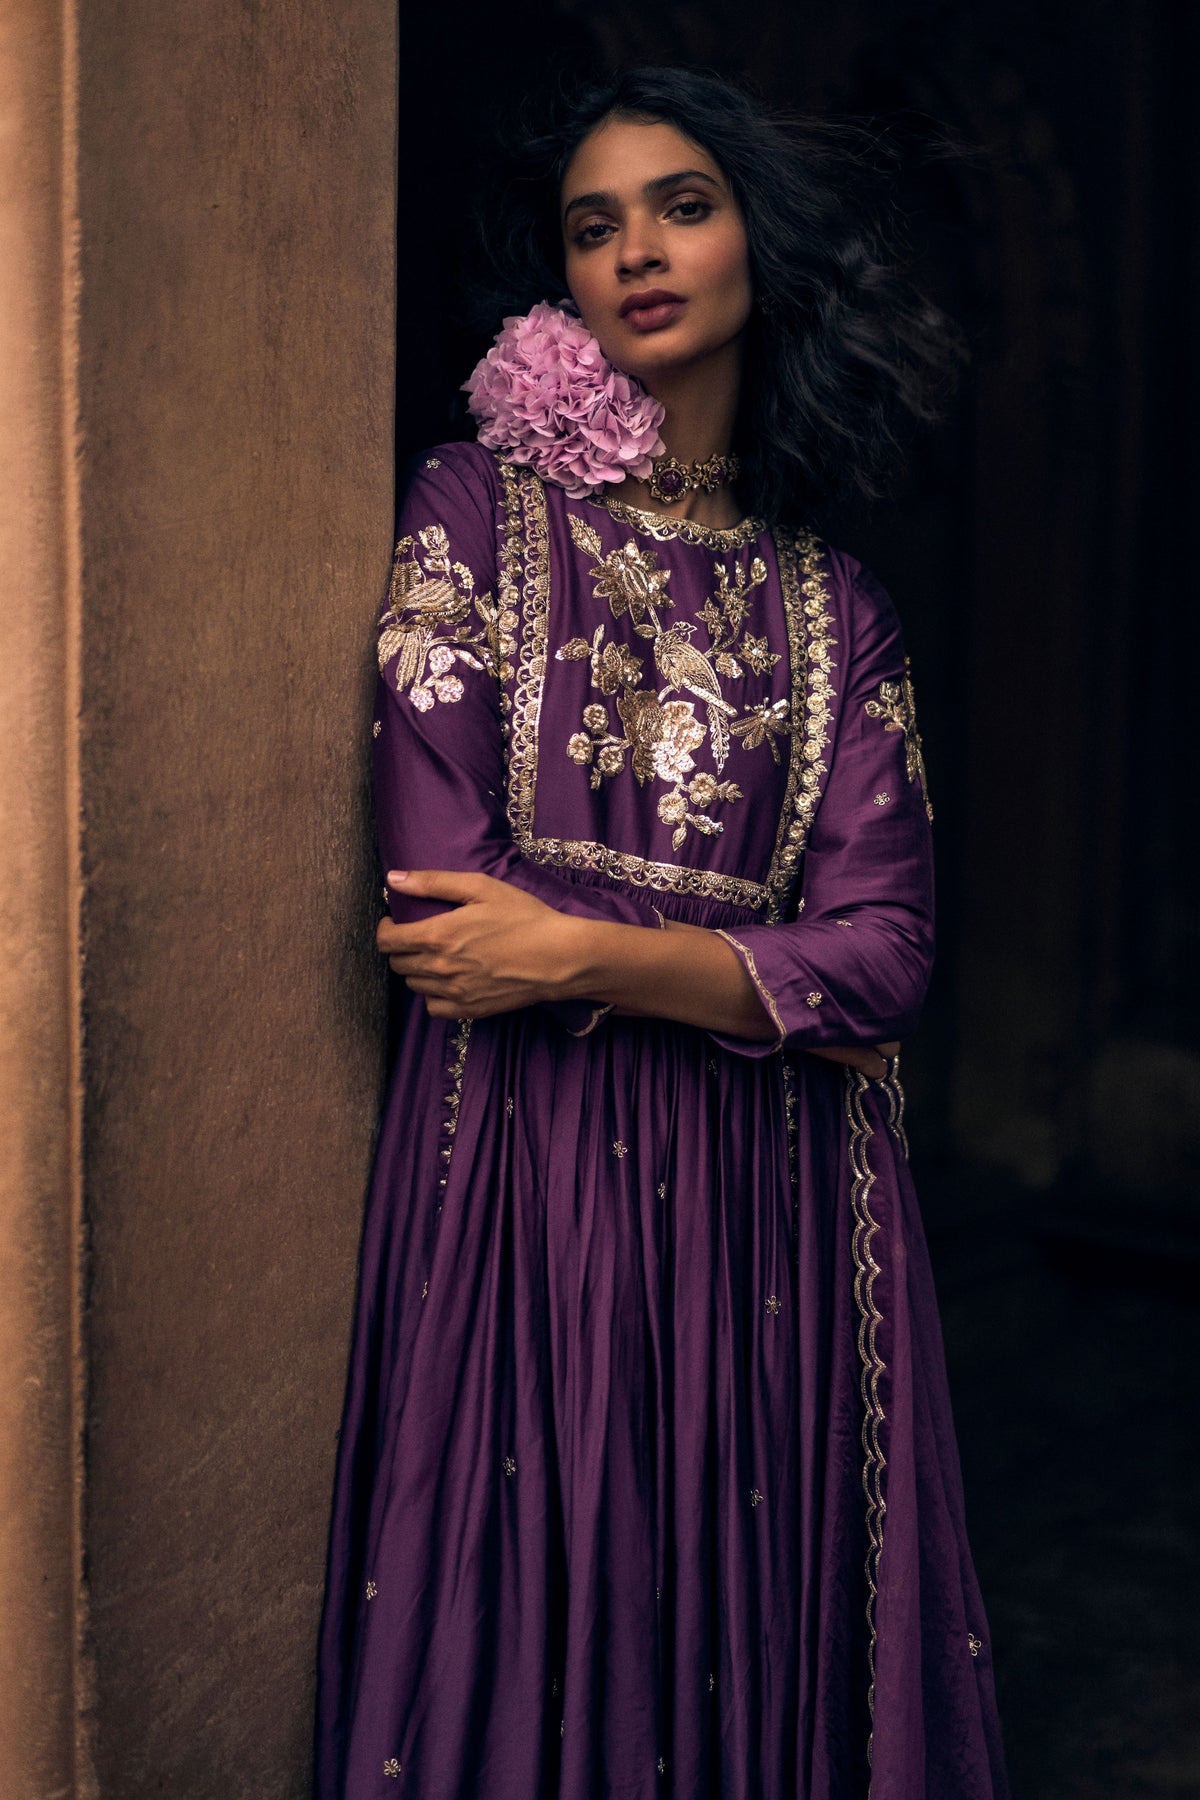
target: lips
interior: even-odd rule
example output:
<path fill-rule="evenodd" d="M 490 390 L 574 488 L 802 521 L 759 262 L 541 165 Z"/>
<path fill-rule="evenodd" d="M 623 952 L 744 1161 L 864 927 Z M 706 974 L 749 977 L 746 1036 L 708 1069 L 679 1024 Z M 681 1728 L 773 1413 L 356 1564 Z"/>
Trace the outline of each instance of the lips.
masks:
<path fill-rule="evenodd" d="M 636 330 L 643 331 L 657 329 L 671 322 L 686 302 L 683 297 L 665 289 L 649 289 L 629 295 L 621 305 L 620 316 Z"/>

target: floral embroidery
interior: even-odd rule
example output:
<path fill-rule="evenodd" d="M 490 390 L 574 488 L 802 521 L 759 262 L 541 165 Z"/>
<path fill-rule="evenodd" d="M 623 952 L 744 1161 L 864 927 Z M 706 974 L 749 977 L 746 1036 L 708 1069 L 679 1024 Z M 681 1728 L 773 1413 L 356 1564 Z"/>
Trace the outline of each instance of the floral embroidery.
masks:
<path fill-rule="evenodd" d="M 932 823 L 933 811 L 928 796 L 928 787 L 921 740 L 916 724 L 914 691 L 910 670 L 910 658 L 904 658 L 904 673 L 899 681 L 882 681 L 879 685 L 880 699 L 865 702 L 865 709 L 870 717 L 885 720 L 884 730 L 888 732 L 902 731 L 905 739 L 906 771 L 909 783 L 918 778 L 924 796 L 927 816 Z"/>
<path fill-rule="evenodd" d="M 619 1158 L 624 1158 L 627 1153 L 627 1146 L 620 1140 L 616 1140 L 612 1145 L 612 1153 Z"/>
<path fill-rule="evenodd" d="M 504 1458 L 503 1463 L 503 1470 L 506 1477 L 515 1474 L 517 1465 L 513 1457 L 510 1455 Z"/>
<path fill-rule="evenodd" d="M 982 1640 L 972 1633 L 968 1631 L 968 1647 L 972 1657 L 977 1657 L 980 1649 L 982 1648 Z"/>
<path fill-rule="evenodd" d="M 750 1497 L 752 1507 L 757 1507 L 764 1499 L 764 1495 L 755 1487 L 752 1488 Z"/>
<path fill-rule="evenodd" d="M 672 828 L 672 850 L 682 847 L 689 827 L 708 837 L 721 833 L 724 826 L 705 809 L 743 797 L 737 782 L 718 779 L 728 757 L 731 733 L 741 736 L 746 749 L 768 740 L 776 761 L 780 759 L 772 733 L 791 731 L 789 701 L 746 708 L 747 718 L 730 723 L 737 710 L 722 692 L 721 679 L 740 680 L 746 665 L 758 674 L 769 672 L 782 657 L 744 629 L 752 591 L 767 580 L 767 566 L 761 556 L 731 572 L 715 562 L 716 589 L 699 613 L 711 641 L 707 653 L 691 641 L 697 627 L 688 621 L 665 626 L 660 615 L 673 603 L 667 589 L 671 571 L 659 569 L 656 551 L 641 549 L 633 538 L 605 555 L 597 529 L 571 512 L 568 522 L 576 547 L 593 558 L 594 596 L 607 601 L 614 620 L 628 615 L 635 633 L 651 642 L 655 670 L 663 684 L 656 693 L 640 686 L 644 662 L 625 645 L 605 641 L 605 624 L 598 626 L 591 640 L 574 637 L 557 650 L 556 660 L 590 662 L 592 685 L 604 696 L 613 696 L 622 734 L 616 734 L 607 705 L 591 703 L 582 710 L 583 730 L 569 737 L 565 754 L 588 770 L 591 788 L 625 771 L 626 754 L 639 784 L 655 778 L 671 784 L 658 803 L 658 817 Z M 688 780 L 696 766 L 694 754 L 709 739 L 717 775 L 702 771 Z M 680 689 L 694 696 L 691 700 L 666 698 Z M 696 702 L 703 704 L 706 723 L 696 716 Z"/>
<path fill-rule="evenodd" d="M 661 1755 L 657 1761 L 656 1767 L 659 1774 L 664 1773 L 666 1767 L 665 1760 Z"/>
<path fill-rule="evenodd" d="M 396 1777 L 402 1773 L 402 1766 L 398 1759 L 390 1758 L 383 1764 L 383 1772 L 385 1776 Z"/>
<path fill-rule="evenodd" d="M 816 1009 L 822 1002 L 823 997 L 820 992 L 812 991 L 806 997 L 806 1002 L 810 1008 Z"/>
<path fill-rule="evenodd" d="M 370 1601 L 377 1597 L 378 1589 L 374 1580 L 368 1580 L 365 1589 L 365 1598 Z"/>
<path fill-rule="evenodd" d="M 380 735 L 382 728 L 382 722 L 378 719 L 373 722 L 372 731 L 372 737 L 376 738 Z"/>
<path fill-rule="evenodd" d="M 766 1297 L 765 1306 L 767 1311 L 773 1316 L 777 1315 L 781 1308 L 781 1303 L 775 1293 Z"/>
<path fill-rule="evenodd" d="M 890 794 L 886 791 L 882 791 L 874 796 L 874 804 L 880 808 L 890 803 Z"/>
<path fill-rule="evenodd" d="M 380 621 L 378 656 L 380 670 L 395 656 L 395 684 L 419 711 L 426 711 L 438 701 L 453 703 L 462 698 L 464 684 L 454 671 L 456 663 L 477 671 L 499 672 L 503 680 L 512 676 L 517 614 L 511 607 L 494 604 L 491 593 L 476 595 L 472 571 L 463 563 L 452 561 L 448 536 L 443 526 L 435 523 L 397 542 L 385 609 Z"/>
<path fill-rule="evenodd" d="M 773 533 L 779 560 L 788 633 L 793 714 L 805 724 L 793 737 L 787 792 L 768 874 L 759 880 L 653 859 L 592 840 L 535 835 L 534 822 L 538 758 L 537 730 L 544 691 L 550 602 L 550 547 L 545 489 L 536 474 L 495 456 L 503 491 L 499 592 L 505 608 L 522 608 L 523 624 L 515 682 L 500 690 L 501 717 L 508 745 L 506 806 L 513 839 L 523 855 L 542 865 L 595 872 L 630 886 L 686 896 L 696 895 L 764 912 L 772 921 L 783 916 L 820 791 L 817 780 L 802 791 L 800 773 L 811 747 L 824 743 L 830 717 L 828 672 L 833 666 L 824 570 L 817 541 L 806 534 Z M 723 533 L 697 527 L 697 538 L 686 530 L 687 521 L 663 521 L 661 531 L 652 525 L 657 515 L 637 514 L 628 521 L 655 537 L 700 541 L 718 549 L 736 548 L 767 528 L 760 520 Z M 798 558 L 806 576 L 802 596 L 797 574 Z M 615 503 L 607 509 L 622 518 L 626 513 Z"/>

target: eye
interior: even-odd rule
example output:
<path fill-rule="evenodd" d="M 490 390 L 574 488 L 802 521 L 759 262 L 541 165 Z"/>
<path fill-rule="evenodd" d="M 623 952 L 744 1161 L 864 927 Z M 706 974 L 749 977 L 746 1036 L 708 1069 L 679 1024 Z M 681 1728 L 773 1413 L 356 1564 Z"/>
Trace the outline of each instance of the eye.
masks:
<path fill-rule="evenodd" d="M 667 215 L 678 213 L 683 223 L 697 222 L 710 214 L 713 209 L 711 204 L 705 200 L 694 198 L 682 198 L 672 202 Z M 685 212 L 681 209 L 690 209 Z"/>
<path fill-rule="evenodd" d="M 712 203 L 707 200 L 673 200 L 667 209 L 667 218 L 676 211 L 681 213 L 676 222 L 682 225 L 697 225 L 712 212 Z M 602 220 L 592 220 L 569 240 L 583 250 L 596 243 L 604 243 L 604 233 L 613 228 Z M 690 212 L 681 212 L 679 207 L 689 207 Z M 591 236 L 597 231 L 602 236 Z"/>

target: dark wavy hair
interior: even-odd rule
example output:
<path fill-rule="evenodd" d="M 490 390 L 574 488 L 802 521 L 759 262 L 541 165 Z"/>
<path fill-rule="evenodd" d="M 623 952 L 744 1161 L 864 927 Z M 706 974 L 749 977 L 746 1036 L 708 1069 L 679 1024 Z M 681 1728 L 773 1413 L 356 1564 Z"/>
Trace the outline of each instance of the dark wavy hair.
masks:
<path fill-rule="evenodd" d="M 964 336 L 945 314 L 910 285 L 902 259 L 903 223 L 894 195 L 902 150 L 888 134 L 856 122 L 774 112 L 747 90 L 712 72 L 640 65 L 598 83 L 527 98 L 514 123 L 501 131 L 501 156 L 476 210 L 476 229 L 485 268 L 472 283 L 470 310 L 477 328 L 495 332 L 501 316 L 567 296 L 558 202 L 561 180 L 575 149 L 594 128 L 610 118 L 669 123 L 708 152 L 722 169 L 745 219 L 754 296 L 734 443 L 743 464 L 738 490 L 753 512 L 775 522 L 801 523 L 820 502 L 886 493 L 916 424 L 938 419 L 966 354 Z"/>

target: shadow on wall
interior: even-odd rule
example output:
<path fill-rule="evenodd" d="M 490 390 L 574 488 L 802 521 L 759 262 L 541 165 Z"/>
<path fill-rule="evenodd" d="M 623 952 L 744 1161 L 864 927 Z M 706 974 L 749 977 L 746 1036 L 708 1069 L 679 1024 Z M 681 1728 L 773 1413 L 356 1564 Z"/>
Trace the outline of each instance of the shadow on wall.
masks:
<path fill-rule="evenodd" d="M 684 62 L 744 73 L 779 106 L 901 119 L 918 138 L 946 127 L 967 153 L 914 165 L 905 182 L 917 267 L 972 337 L 975 363 L 947 423 L 918 449 L 891 501 L 814 522 L 874 568 L 898 601 L 912 657 L 937 826 L 940 955 L 924 1023 L 904 1055 L 914 1159 L 943 1298 L 977 1560 L 991 1607 L 1016 1791 L 1026 1800 L 1096 1800 L 1200 1790 L 1199 1697 L 1184 1690 L 1180 1575 L 1197 1557 L 1174 1382 L 1192 1329 L 1200 1233 L 1200 1060 L 1191 1026 L 1200 1005 L 1200 944 L 1183 870 L 1188 682 L 1200 659 L 1177 522 L 1194 511 L 1197 453 L 1179 404 L 1194 285 L 1196 126 L 1185 92 L 1200 14 L 1100 0 L 1083 35 L 1066 1 L 816 7 L 707 0 L 675 9 L 561 0 L 538 17 L 537 61 L 584 74 L 634 61 Z M 451 16 L 410 8 L 402 22 L 400 281 L 401 454 L 471 431 L 455 389 L 485 348 L 404 276 L 406 241 L 457 286 L 468 272 L 467 199 L 500 117 L 529 80 L 530 39 L 501 14 L 479 16 L 466 39 Z"/>

